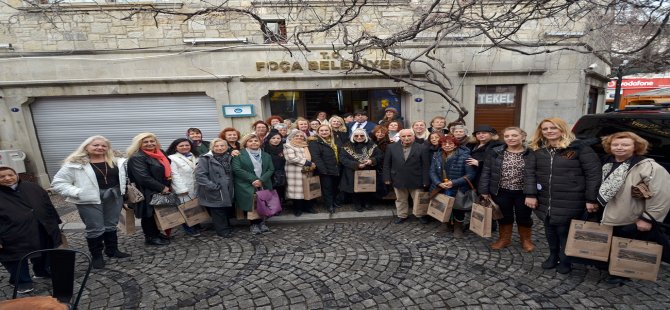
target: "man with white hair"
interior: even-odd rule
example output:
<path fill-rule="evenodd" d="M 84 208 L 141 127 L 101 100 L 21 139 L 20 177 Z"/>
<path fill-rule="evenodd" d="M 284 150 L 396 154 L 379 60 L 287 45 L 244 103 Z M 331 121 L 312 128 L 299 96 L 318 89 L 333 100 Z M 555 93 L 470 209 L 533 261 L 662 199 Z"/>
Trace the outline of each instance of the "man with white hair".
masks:
<path fill-rule="evenodd" d="M 426 210 L 418 210 L 420 192 L 430 185 L 429 177 L 430 159 L 429 152 L 424 152 L 424 146 L 415 142 L 415 133 L 410 129 L 404 129 L 399 132 L 400 142 L 389 145 L 385 154 L 383 169 L 383 179 L 385 183 L 393 186 L 396 196 L 397 220 L 394 222 L 399 225 L 407 220 L 409 211 L 408 196 L 411 195 L 413 202 L 413 213 L 423 224 L 427 224 Z"/>

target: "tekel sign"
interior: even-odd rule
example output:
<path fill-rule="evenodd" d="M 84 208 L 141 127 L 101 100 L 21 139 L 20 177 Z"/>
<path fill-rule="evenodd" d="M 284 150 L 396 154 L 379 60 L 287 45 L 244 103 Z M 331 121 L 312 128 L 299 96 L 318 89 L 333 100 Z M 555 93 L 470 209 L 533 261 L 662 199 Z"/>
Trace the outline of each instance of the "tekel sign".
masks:
<path fill-rule="evenodd" d="M 477 103 L 480 104 L 514 104 L 515 94 L 513 91 L 509 93 L 482 93 L 478 94 L 478 99 Z"/>

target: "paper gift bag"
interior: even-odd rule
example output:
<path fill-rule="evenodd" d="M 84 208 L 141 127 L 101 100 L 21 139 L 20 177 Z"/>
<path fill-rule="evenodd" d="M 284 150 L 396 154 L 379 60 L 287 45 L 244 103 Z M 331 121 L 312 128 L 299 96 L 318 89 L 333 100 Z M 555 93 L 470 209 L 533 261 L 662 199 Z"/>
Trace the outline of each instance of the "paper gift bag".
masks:
<path fill-rule="evenodd" d="M 431 193 L 429 192 L 421 192 L 418 194 L 417 205 L 417 212 L 420 214 L 427 214 L 427 212 L 431 199 Z"/>
<path fill-rule="evenodd" d="M 129 208 L 124 204 L 120 214 L 119 220 L 117 225 L 120 231 L 127 235 L 131 235 L 135 233 L 135 221 L 134 210 Z"/>
<path fill-rule="evenodd" d="M 185 219 L 180 212 L 177 206 L 173 207 L 170 206 L 166 207 L 154 207 L 154 215 L 157 225 L 160 230 L 166 230 L 180 225 L 185 223 Z"/>
<path fill-rule="evenodd" d="M 448 222 L 450 218 L 453 208 L 454 198 L 443 194 L 436 194 L 430 201 L 427 214 L 441 222 Z"/>
<path fill-rule="evenodd" d="M 659 271 L 662 253 L 662 246 L 654 242 L 648 241 L 643 241 L 617 237 L 613 237 L 609 266 L 609 274 L 618 276 L 645 280 L 656 281 Z"/>
<path fill-rule="evenodd" d="M 356 170 L 354 176 L 354 193 L 365 192 L 376 192 L 376 170 Z"/>
<path fill-rule="evenodd" d="M 322 193 L 321 192 L 321 186 L 319 176 L 316 176 L 311 173 L 305 173 L 302 175 L 303 179 L 303 192 L 305 200 L 311 200 L 316 198 L 321 197 Z"/>
<path fill-rule="evenodd" d="M 193 226 L 197 224 L 207 222 L 211 220 L 211 218 L 205 208 L 199 205 L 199 201 L 197 198 L 186 202 L 178 206 L 178 209 L 185 221 L 188 226 Z"/>
<path fill-rule="evenodd" d="M 491 232 L 492 228 L 493 208 L 484 206 L 484 205 L 477 203 L 473 203 L 472 207 L 471 214 L 469 229 L 478 235 L 487 238 L 492 236 Z"/>
<path fill-rule="evenodd" d="M 581 220 L 572 220 L 571 222 L 565 250 L 566 255 L 607 262 L 610 255 L 610 249 L 613 235 L 611 226 L 603 225 L 596 222 L 589 222 Z"/>

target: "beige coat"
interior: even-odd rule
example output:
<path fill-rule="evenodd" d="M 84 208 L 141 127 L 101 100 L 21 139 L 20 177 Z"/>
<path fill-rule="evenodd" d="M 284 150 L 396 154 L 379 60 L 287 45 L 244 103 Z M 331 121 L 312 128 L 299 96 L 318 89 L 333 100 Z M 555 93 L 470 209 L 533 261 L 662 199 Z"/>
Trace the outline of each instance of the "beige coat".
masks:
<path fill-rule="evenodd" d="M 670 175 L 663 167 L 656 163 L 653 159 L 648 158 L 642 160 L 632 167 L 629 170 L 624 183 L 621 187 L 618 192 L 607 204 L 604 210 L 602 224 L 614 226 L 619 226 L 632 224 L 646 211 L 654 217 L 657 221 L 662 222 L 665 218 L 670 208 Z M 651 198 L 644 200 L 631 197 L 631 187 L 643 181 L 649 188 L 653 195 Z"/>
<path fill-rule="evenodd" d="M 303 168 L 307 162 L 303 148 L 295 147 L 287 142 L 284 146 L 283 154 L 286 161 L 285 165 L 285 169 L 287 181 L 286 194 L 286 199 L 304 199 L 303 186 L 303 174 L 302 172 Z"/>

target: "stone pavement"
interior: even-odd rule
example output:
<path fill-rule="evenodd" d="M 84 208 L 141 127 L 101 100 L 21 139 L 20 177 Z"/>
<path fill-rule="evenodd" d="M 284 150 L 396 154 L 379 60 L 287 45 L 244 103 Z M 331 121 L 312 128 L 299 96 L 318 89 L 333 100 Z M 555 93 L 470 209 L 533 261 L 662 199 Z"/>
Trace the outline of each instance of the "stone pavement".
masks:
<path fill-rule="evenodd" d="M 232 239 L 219 238 L 209 229 L 199 237 L 186 236 L 179 228 L 171 245 L 163 247 L 144 246 L 141 232 L 120 238 L 122 248 L 134 254 L 130 259 L 107 259 L 107 268 L 93 271 L 81 302 L 81 309 L 239 309 L 262 308 L 266 309 L 381 308 L 437 309 L 460 308 L 476 309 L 571 308 L 667 309 L 670 299 L 669 267 L 663 264 L 658 282 L 632 281 L 621 287 L 606 284 L 603 280 L 606 274 L 595 269 L 579 266 L 568 276 L 540 269 L 540 265 L 547 251 L 540 225 L 536 225 L 534 239 L 538 248 L 535 253 L 522 253 L 517 237 L 513 246 L 498 252 L 489 250 L 486 245 L 490 242 L 469 232 L 464 239 L 457 240 L 448 235 L 436 235 L 437 223 L 422 225 L 416 219 L 400 225 L 392 224 L 392 217 L 375 219 L 348 219 L 314 222 L 271 224 L 272 235 L 251 236 L 246 226 L 238 226 Z M 86 249 L 82 230 L 71 230 L 66 232 L 73 248 Z M 11 287 L 7 282 L 7 273 L 0 274 L 0 300 L 11 297 Z M 37 280 L 35 294 L 44 293 L 48 286 L 46 280 Z"/>

